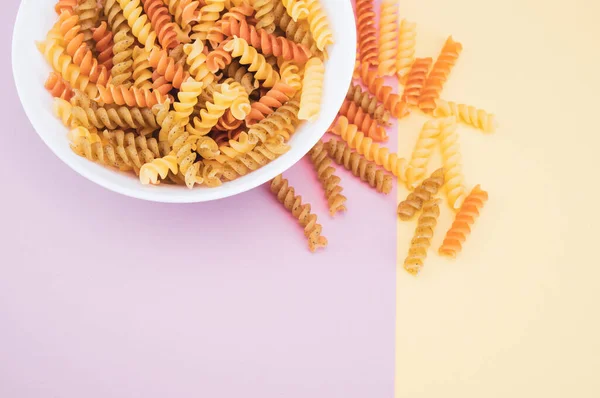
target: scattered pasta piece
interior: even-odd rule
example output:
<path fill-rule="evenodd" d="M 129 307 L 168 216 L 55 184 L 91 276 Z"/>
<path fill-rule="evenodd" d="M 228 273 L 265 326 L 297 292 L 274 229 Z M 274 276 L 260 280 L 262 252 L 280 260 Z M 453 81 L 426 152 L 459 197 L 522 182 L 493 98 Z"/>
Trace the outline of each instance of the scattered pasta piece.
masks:
<path fill-rule="evenodd" d="M 342 116 L 338 118 L 336 123 L 330 131 L 337 135 L 341 136 L 343 140 L 347 142 L 352 149 L 356 149 L 358 153 L 364 156 L 367 160 L 375 162 L 379 166 L 390 172 L 402 181 L 406 181 L 406 174 L 408 166 L 406 159 L 398 157 L 396 153 L 390 153 L 388 148 L 381 147 L 370 138 L 365 136 L 362 132 L 358 131 L 357 125 L 349 124 L 347 117 Z"/>
<path fill-rule="evenodd" d="M 422 128 L 412 153 L 411 159 L 409 163 L 409 169 L 407 172 L 407 184 L 409 188 L 414 188 L 425 176 L 427 172 L 427 167 L 434 151 L 435 147 L 438 143 L 440 131 L 439 123 L 430 120 L 425 122 Z"/>
<path fill-rule="evenodd" d="M 272 180 L 270 185 L 271 191 L 276 197 L 279 202 L 296 218 L 304 229 L 305 235 L 308 238 L 309 248 L 313 253 L 316 249 L 326 247 L 328 242 L 326 238 L 321 235 L 322 231 L 322 226 L 317 223 L 317 216 L 311 212 L 311 206 L 308 204 L 302 204 L 302 198 L 295 194 L 294 188 L 289 186 L 288 181 L 279 175 Z"/>
<path fill-rule="evenodd" d="M 419 218 L 415 232 L 410 244 L 407 257 L 404 261 L 404 269 L 409 273 L 413 275 L 417 275 L 423 267 L 427 254 L 428 249 L 431 245 L 431 239 L 433 238 L 435 226 L 437 225 L 437 219 L 440 214 L 439 203 L 439 199 L 434 199 L 424 204 L 421 216 Z"/>
<path fill-rule="evenodd" d="M 346 211 L 345 203 L 347 199 L 341 193 L 343 189 L 340 185 L 341 179 L 335 174 L 335 168 L 331 166 L 331 160 L 328 156 L 323 143 L 320 139 L 309 153 L 309 156 L 317 174 L 318 179 L 321 183 L 325 192 L 325 196 L 328 202 L 331 216 L 333 216 L 338 212 Z"/>
<path fill-rule="evenodd" d="M 453 40 L 454 39 L 450 36 L 443 47 L 425 83 L 419 98 L 419 108 L 425 112 L 431 112 L 435 109 L 436 105 L 435 101 L 439 98 L 445 84 L 462 50 L 462 44 Z"/>
<path fill-rule="evenodd" d="M 414 62 L 406 78 L 402 100 L 410 105 L 417 106 L 420 98 L 423 87 L 427 78 L 427 75 L 433 61 L 432 58 L 417 58 Z"/>
<path fill-rule="evenodd" d="M 357 125 L 360 131 L 364 132 L 368 137 L 378 142 L 384 142 L 388 140 L 388 136 L 384 127 L 379 125 L 376 120 L 373 120 L 369 114 L 364 112 L 361 107 L 354 102 L 347 100 L 345 100 L 339 111 L 339 114 L 347 117 L 349 123 Z"/>
<path fill-rule="evenodd" d="M 377 39 L 374 7 L 373 0 L 356 0 L 356 16 L 357 38 L 359 43 L 358 50 L 360 56 L 360 60 L 363 65 L 377 65 Z"/>
<path fill-rule="evenodd" d="M 379 30 L 378 69 L 378 74 L 382 76 L 393 76 L 396 72 L 396 61 L 398 50 L 397 42 L 398 40 L 398 0 L 382 0 L 380 11 Z"/>
<path fill-rule="evenodd" d="M 436 107 L 433 112 L 434 117 L 443 117 L 454 116 L 459 121 L 465 124 L 470 125 L 483 131 L 483 132 L 490 133 L 494 132 L 497 126 L 495 115 L 486 112 L 486 111 L 470 106 L 453 102 L 448 102 L 437 98 L 436 103 Z"/>
<path fill-rule="evenodd" d="M 347 94 L 346 99 L 354 101 L 358 105 L 360 106 L 363 111 L 368 113 L 372 118 L 381 123 L 387 123 L 389 119 L 390 115 L 389 111 L 374 97 L 373 97 L 367 92 L 363 92 L 360 86 L 351 84 Z"/>
<path fill-rule="evenodd" d="M 415 60 L 416 38 L 416 23 L 409 22 L 404 18 L 400 23 L 399 29 L 398 44 L 396 63 L 396 72 L 400 82 L 404 84 L 406 81 L 412 65 Z"/>
<path fill-rule="evenodd" d="M 454 117 L 448 117 L 440 121 L 440 134 L 439 136 L 443 167 L 445 171 L 445 181 L 446 195 L 448 199 L 449 206 L 453 209 L 458 209 L 461 205 L 466 195 L 464 176 L 462 172 L 462 158 L 458 141 L 458 135 L 456 131 L 457 125 Z"/>
<path fill-rule="evenodd" d="M 385 85 L 382 77 L 377 76 L 376 71 L 370 70 L 368 64 L 362 63 L 360 71 L 360 75 L 362 81 L 368 89 L 377 99 L 383 103 L 385 108 L 390 111 L 393 116 L 397 118 L 403 117 L 409 114 L 410 110 L 407 105 L 398 94 L 393 93 L 392 87 Z"/>
<path fill-rule="evenodd" d="M 462 250 L 462 246 L 471 231 L 471 227 L 479 215 L 481 209 L 488 199 L 488 193 L 476 185 L 467 197 L 455 217 L 453 224 L 447 232 L 443 242 L 439 250 L 440 255 L 451 257 L 456 257 L 458 253 Z"/>
<path fill-rule="evenodd" d="M 399 203 L 397 211 L 400 219 L 404 221 L 410 220 L 422 207 L 424 203 L 430 201 L 433 196 L 437 194 L 440 189 L 444 184 L 444 170 L 441 168 L 432 173 L 430 177 L 423 181 L 414 191 L 409 194 L 405 200 Z"/>
<path fill-rule="evenodd" d="M 362 181 L 367 183 L 378 192 L 385 194 L 391 193 L 393 177 L 379 169 L 375 163 L 366 159 L 350 149 L 344 142 L 332 138 L 325 146 L 331 158 L 338 164 L 342 165 L 347 169 L 351 171 L 354 176 L 359 177 Z"/>

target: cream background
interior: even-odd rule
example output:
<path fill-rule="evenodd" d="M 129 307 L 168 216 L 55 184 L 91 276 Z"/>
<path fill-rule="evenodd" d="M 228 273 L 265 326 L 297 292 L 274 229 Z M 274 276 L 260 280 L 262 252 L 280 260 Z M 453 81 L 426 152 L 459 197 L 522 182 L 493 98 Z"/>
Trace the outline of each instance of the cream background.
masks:
<path fill-rule="evenodd" d="M 550 1 L 522 0 L 487 1 L 475 0 L 431 1 L 401 0 L 400 14 L 418 23 L 418 56 L 436 56 L 448 33 L 464 44 L 464 50 L 442 97 L 478 106 L 496 113 L 501 126 L 495 135 L 487 136 L 463 126 L 460 130 L 465 174 L 469 184 L 481 183 L 491 196 L 461 256 L 452 263 L 431 252 L 423 273 L 416 279 L 398 268 L 397 291 L 396 397 L 430 397 L 600 397 L 600 317 L 600 262 L 598 258 L 598 203 L 597 152 L 600 145 L 600 129 L 597 121 L 600 87 L 599 69 L 600 3 L 596 0 Z M 415 115 L 400 123 L 400 153 L 409 154 L 423 118 Z M 399 263 L 403 260 L 415 223 L 399 225 Z M 436 250 L 452 218 L 445 207 L 434 246 Z"/>

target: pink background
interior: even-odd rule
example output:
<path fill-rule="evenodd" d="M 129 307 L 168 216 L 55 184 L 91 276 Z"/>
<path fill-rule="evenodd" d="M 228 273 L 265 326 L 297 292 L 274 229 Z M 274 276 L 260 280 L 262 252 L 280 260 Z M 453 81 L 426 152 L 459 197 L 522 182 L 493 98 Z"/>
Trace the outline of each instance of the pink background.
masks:
<path fill-rule="evenodd" d="M 0 162 L 3 186 L 0 203 L 3 214 L 0 235 L 0 397 L 159 397 L 174 396 L 347 397 L 389 397 L 393 395 L 395 271 L 395 192 L 384 198 L 340 169 L 349 212 L 332 220 L 309 161 L 304 159 L 285 175 L 319 215 L 330 244 L 326 251 L 310 254 L 302 230 L 263 186 L 239 196 L 215 202 L 191 205 L 167 205 L 134 200 L 102 189 L 74 173 L 47 149 L 27 120 L 16 95 L 10 65 L 10 39 L 19 1 L 7 0 L 0 18 L 2 60 L 0 66 L 3 97 L 4 147 Z M 390 147 L 396 148 L 395 127 L 390 129 Z"/>

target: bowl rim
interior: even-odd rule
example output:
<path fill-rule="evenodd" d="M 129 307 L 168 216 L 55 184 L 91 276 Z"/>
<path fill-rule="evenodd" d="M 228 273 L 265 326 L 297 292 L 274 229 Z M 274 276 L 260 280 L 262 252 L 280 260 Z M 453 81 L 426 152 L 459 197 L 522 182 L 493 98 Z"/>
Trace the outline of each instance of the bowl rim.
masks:
<path fill-rule="evenodd" d="M 51 151 L 74 171 L 88 180 L 109 190 L 133 198 L 162 203 L 195 203 L 220 199 L 236 195 L 252 189 L 261 185 L 289 169 L 307 154 L 326 132 L 327 128 L 335 119 L 337 111 L 324 116 L 322 112 L 319 121 L 325 126 L 322 132 L 314 132 L 309 122 L 302 121 L 307 129 L 301 141 L 292 143 L 296 150 L 291 150 L 257 170 L 230 182 L 226 182 L 220 187 L 215 188 L 197 187 L 191 190 L 185 188 L 162 185 L 156 186 L 144 186 L 138 182 L 139 187 L 135 188 L 124 185 L 118 181 L 99 175 L 96 168 L 108 169 L 90 162 L 94 167 L 80 167 L 77 155 L 70 156 L 61 152 L 49 134 L 40 133 L 49 129 L 35 114 L 36 110 L 28 101 L 24 80 L 28 78 L 28 68 L 23 68 L 19 63 L 23 56 L 20 49 L 31 44 L 18 40 L 22 31 L 29 22 L 24 21 L 25 8 L 32 6 L 34 2 L 39 7 L 38 0 L 21 0 L 12 33 L 11 60 L 13 78 L 18 96 L 26 115 L 37 134 Z M 343 32 L 344 37 L 338 34 L 334 46 L 343 49 L 335 53 L 347 54 L 349 62 L 341 62 L 341 70 L 334 70 L 336 79 L 342 79 L 342 87 L 348 87 L 351 83 L 356 51 L 356 29 L 349 29 L 349 32 Z M 351 1 L 327 0 L 320 0 L 324 3 L 329 3 L 332 9 L 334 5 L 340 21 L 346 18 L 354 24 L 354 17 Z M 347 94 L 347 89 L 333 94 L 333 107 L 339 109 Z M 109 169 L 111 173 L 120 173 L 115 170 Z M 328 11 L 329 21 L 333 19 Z M 67 127 L 64 127 L 66 140 Z M 297 134 L 291 140 L 296 141 Z M 228 186 L 227 190 L 222 188 Z"/>

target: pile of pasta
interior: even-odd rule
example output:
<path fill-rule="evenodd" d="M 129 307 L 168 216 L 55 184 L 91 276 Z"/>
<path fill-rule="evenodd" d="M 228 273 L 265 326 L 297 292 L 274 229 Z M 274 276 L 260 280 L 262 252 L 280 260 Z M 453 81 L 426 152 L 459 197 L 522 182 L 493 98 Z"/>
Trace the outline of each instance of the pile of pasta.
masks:
<path fill-rule="evenodd" d="M 54 112 L 69 129 L 68 138 L 74 152 L 92 161 L 120 170 L 136 173 L 143 184 L 167 183 L 215 187 L 256 170 L 289 150 L 288 142 L 301 120 L 314 121 L 319 114 L 327 48 L 334 42 L 327 17 L 318 0 L 59 0 L 55 7 L 58 19 L 38 48 L 53 68 L 45 86 L 54 97 Z"/>
<path fill-rule="evenodd" d="M 417 224 L 404 265 L 405 270 L 414 275 L 418 274 L 424 265 L 440 212 L 441 196 L 445 196 L 449 208 L 455 212 L 455 219 L 438 251 L 441 256 L 457 257 L 489 195 L 478 185 L 469 190 L 463 173 L 458 131 L 459 124 L 467 125 L 486 133 L 493 133 L 496 128 L 495 116 L 478 108 L 445 100 L 440 95 L 462 51 L 462 44 L 448 37 L 434 63 L 432 57 L 416 58 L 416 24 L 400 18 L 397 0 L 382 0 L 379 20 L 377 24 L 373 0 L 355 0 L 355 10 L 358 48 L 353 80 L 336 120 L 328 131 L 334 136 L 326 142 L 318 142 L 308 156 L 315 167 L 316 176 L 321 183 L 332 216 L 338 212 L 346 210 L 346 201 L 334 164 L 340 165 L 381 194 L 388 194 L 392 189 L 394 180 L 403 184 L 411 192 L 397 207 L 398 218 L 405 221 L 417 218 Z M 321 234 L 322 228 L 309 207 L 281 175 L 271 182 L 271 190 L 303 227 L 311 250 L 327 245 L 327 240 Z M 388 136 L 386 131 L 391 118 L 402 119 L 415 112 L 429 116 L 421 130 L 411 155 L 407 158 L 401 157 L 385 146 Z M 443 162 L 440 168 L 429 174 L 430 161 L 438 148 Z M 394 88 L 385 82 L 391 78 L 397 80 L 400 93 L 394 93 Z"/>

